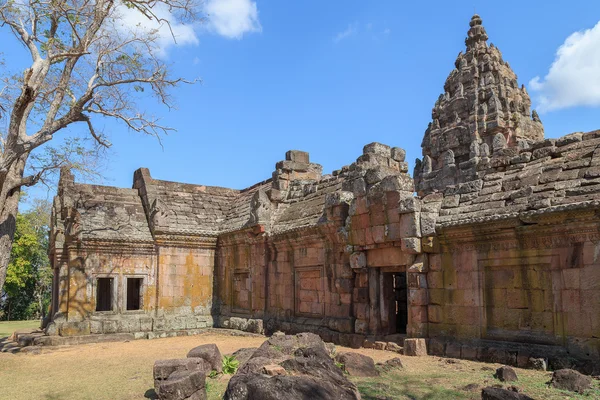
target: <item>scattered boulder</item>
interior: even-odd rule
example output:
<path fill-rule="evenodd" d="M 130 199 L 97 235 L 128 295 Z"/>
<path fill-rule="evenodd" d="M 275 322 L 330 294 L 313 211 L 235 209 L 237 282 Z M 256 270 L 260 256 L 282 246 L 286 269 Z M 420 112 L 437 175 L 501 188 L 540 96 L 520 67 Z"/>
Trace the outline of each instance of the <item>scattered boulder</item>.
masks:
<path fill-rule="evenodd" d="M 427 354 L 426 342 L 425 339 L 412 338 L 404 339 L 404 355 L 413 356 L 426 356 Z"/>
<path fill-rule="evenodd" d="M 487 387 L 482 389 L 482 393 L 481 398 L 483 400 L 534 400 L 534 399 L 524 394 L 520 393 L 514 391 L 501 388 L 493 387 Z"/>
<path fill-rule="evenodd" d="M 553 373 L 550 383 L 554 388 L 576 392 L 582 394 L 591 387 L 592 381 L 590 377 L 582 374 L 574 370 L 568 369 L 561 369 Z"/>
<path fill-rule="evenodd" d="M 502 366 L 496 370 L 495 377 L 496 378 L 502 382 L 511 382 L 518 381 L 518 377 L 514 369 L 508 366 Z"/>
<path fill-rule="evenodd" d="M 360 395 L 355 385 L 347 379 L 341 369 L 337 367 L 320 337 L 311 333 L 303 333 L 296 335 L 281 335 L 273 336 L 262 344 L 230 380 L 223 400 L 250 400 L 254 399 L 269 400 L 319 400 L 323 399 L 360 400 Z M 266 371 L 270 371 L 274 375 L 268 375 Z"/>
<path fill-rule="evenodd" d="M 461 390 L 469 392 L 474 392 L 479 390 L 480 386 L 480 385 L 475 383 L 471 383 L 463 387 Z"/>
<path fill-rule="evenodd" d="M 155 362 L 153 371 L 155 390 L 159 400 L 202 400 L 206 399 L 205 381 L 206 374 L 211 368 L 210 364 L 205 360 L 201 358 L 189 358 L 187 359 L 181 359 L 159 360 Z"/>
<path fill-rule="evenodd" d="M 239 363 L 240 367 L 245 364 L 248 360 L 254 353 L 257 349 L 258 348 L 242 348 L 232 353 L 232 355 Z"/>
<path fill-rule="evenodd" d="M 335 360 L 343 365 L 343 369 L 351 376 L 366 377 L 375 377 L 380 375 L 375 366 L 374 360 L 370 357 L 358 353 L 350 352 L 346 352 L 336 355 Z"/>
<path fill-rule="evenodd" d="M 388 342 L 386 346 L 386 350 L 398 353 L 401 353 L 403 348 L 396 343 L 392 342 Z"/>
<path fill-rule="evenodd" d="M 395 369 L 399 369 L 404 367 L 400 358 L 396 357 L 381 363 L 379 363 L 376 365 L 386 372 Z"/>
<path fill-rule="evenodd" d="M 387 343 L 382 341 L 375 341 L 373 347 L 374 349 L 381 350 L 385 350 Z"/>
<path fill-rule="evenodd" d="M 223 366 L 223 358 L 216 344 L 206 344 L 204 345 L 198 346 L 189 351 L 187 355 L 188 358 L 201 358 L 207 361 L 211 365 L 211 369 L 221 373 Z"/>
<path fill-rule="evenodd" d="M 172 373 L 167 379 L 162 381 L 159 386 L 158 397 L 161 400 L 206 400 L 207 398 L 205 384 L 206 375 L 201 371 L 185 371 L 181 370 Z"/>

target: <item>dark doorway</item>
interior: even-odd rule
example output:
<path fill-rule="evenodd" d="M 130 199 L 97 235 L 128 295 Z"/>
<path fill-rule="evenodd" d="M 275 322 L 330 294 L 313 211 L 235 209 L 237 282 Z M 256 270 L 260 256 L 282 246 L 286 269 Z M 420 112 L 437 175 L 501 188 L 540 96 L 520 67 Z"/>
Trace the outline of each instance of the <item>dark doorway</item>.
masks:
<path fill-rule="evenodd" d="M 385 302 L 382 306 L 382 328 L 385 334 L 405 334 L 407 330 L 408 317 L 407 296 L 407 284 L 405 272 L 390 272 L 382 274 L 381 288 L 383 296 Z"/>
<path fill-rule="evenodd" d="M 126 310 L 141 310 L 141 296 L 142 278 L 127 278 L 127 299 Z"/>
<path fill-rule="evenodd" d="M 96 309 L 96 311 L 112 311 L 113 295 L 113 278 L 98 278 L 97 281 Z"/>
<path fill-rule="evenodd" d="M 404 334 L 407 332 L 408 314 L 407 284 L 406 276 L 406 272 L 393 273 L 394 289 L 394 296 L 396 315 L 396 333 Z"/>

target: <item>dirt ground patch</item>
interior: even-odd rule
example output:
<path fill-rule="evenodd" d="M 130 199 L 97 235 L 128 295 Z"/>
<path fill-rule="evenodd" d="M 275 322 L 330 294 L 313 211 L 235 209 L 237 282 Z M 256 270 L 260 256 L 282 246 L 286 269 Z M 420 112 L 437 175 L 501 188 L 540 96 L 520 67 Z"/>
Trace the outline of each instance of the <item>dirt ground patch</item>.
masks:
<path fill-rule="evenodd" d="M 152 367 L 155 360 L 185 357 L 190 349 L 201 344 L 216 343 L 223 354 L 229 354 L 242 347 L 258 347 L 265 339 L 261 337 L 241 337 L 210 333 L 196 336 L 85 345 L 44 349 L 41 354 L 0 354 L 0 399 L 26 399 L 143 399 L 153 393 Z M 405 368 L 384 374 L 379 378 L 352 378 L 358 385 L 365 400 L 400 399 L 479 399 L 481 387 L 499 383 L 492 376 L 497 365 L 429 357 L 416 358 L 400 356 Z M 586 396 L 578 396 L 548 388 L 546 384 L 552 373 L 516 369 L 520 380 L 516 385 L 532 397 L 538 399 L 585 399 L 600 398 L 600 385 L 598 379 L 594 381 L 595 389 Z M 222 376 L 215 379 L 207 379 L 209 399 L 220 399 L 230 377 Z M 377 363 L 398 356 L 394 353 L 368 349 L 355 350 L 339 347 L 337 351 L 355 351 L 373 357 Z"/>

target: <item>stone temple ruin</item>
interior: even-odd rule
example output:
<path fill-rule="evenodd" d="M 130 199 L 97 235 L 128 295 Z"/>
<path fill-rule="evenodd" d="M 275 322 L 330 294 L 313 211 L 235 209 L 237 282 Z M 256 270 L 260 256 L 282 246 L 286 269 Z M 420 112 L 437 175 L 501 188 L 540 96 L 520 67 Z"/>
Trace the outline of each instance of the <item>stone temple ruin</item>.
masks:
<path fill-rule="evenodd" d="M 46 333 L 64 336 L 125 332 L 144 338 L 186 333 L 213 326 L 260 332 L 315 332 L 325 340 L 352 346 L 380 338 L 401 341 L 404 337 L 427 338 L 429 353 L 521 365 L 531 356 L 597 361 L 600 357 L 600 131 L 570 134 L 559 139 L 544 139 L 542 122 L 531 106 L 529 95 L 499 51 L 488 39 L 480 17 L 475 15 L 470 22 L 465 53 L 460 53 L 436 103 L 422 143 L 423 154 L 410 178 L 404 150 L 377 143 L 367 144 L 355 163 L 327 175 L 301 151 L 289 151 L 277 165 L 272 178 L 242 190 L 155 180 L 147 169 L 136 170 L 132 189 L 79 184 L 64 170 L 52 211 L 51 256 L 54 273 L 52 319 Z"/>

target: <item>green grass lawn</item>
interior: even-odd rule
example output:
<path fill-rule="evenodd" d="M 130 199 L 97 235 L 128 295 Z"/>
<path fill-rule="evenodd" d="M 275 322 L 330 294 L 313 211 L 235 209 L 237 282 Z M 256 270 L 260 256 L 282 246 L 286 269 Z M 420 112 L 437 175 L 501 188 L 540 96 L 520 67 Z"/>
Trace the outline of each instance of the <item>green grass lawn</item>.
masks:
<path fill-rule="evenodd" d="M 0 338 L 10 336 L 14 331 L 24 329 L 36 329 L 40 327 L 40 320 L 34 320 L 32 321 L 0 321 Z"/>

